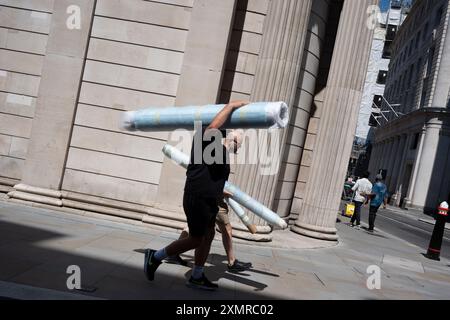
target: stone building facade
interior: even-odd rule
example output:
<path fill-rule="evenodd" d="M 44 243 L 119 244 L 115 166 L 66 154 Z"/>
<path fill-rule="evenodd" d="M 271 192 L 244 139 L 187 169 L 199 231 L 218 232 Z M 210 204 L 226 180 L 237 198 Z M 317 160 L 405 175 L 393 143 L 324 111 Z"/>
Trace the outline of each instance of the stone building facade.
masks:
<path fill-rule="evenodd" d="M 292 224 L 292 231 L 307 236 L 330 240 L 337 240 L 335 224 L 341 191 L 356 124 L 373 30 L 368 25 L 368 8 L 378 2 L 374 0 L 125 0 L 0 0 L 0 190 L 14 200 L 55 207 L 68 211 L 90 211 L 178 229 L 186 225 L 181 203 L 185 174 L 181 168 L 164 158 L 161 149 L 165 143 L 177 143 L 172 133 L 165 132 L 147 133 L 122 131 L 118 125 L 121 112 L 154 106 L 201 105 L 239 99 L 254 101 L 286 101 L 290 107 L 291 123 L 277 139 L 280 145 L 280 167 L 276 174 L 262 175 L 258 165 L 233 165 L 231 180 Z M 271 241 L 272 228 L 256 216 L 251 216 L 259 231 L 253 236 L 233 217 L 234 236 L 255 241 Z"/>
<path fill-rule="evenodd" d="M 387 77 L 389 70 L 389 66 L 391 55 L 390 46 L 397 32 L 407 15 L 407 11 L 403 5 L 401 0 L 396 1 L 392 1 L 389 10 L 379 15 L 378 24 L 374 31 L 374 34 L 365 85 L 358 121 L 357 129 L 355 135 L 356 138 L 364 142 L 370 138 L 369 135 L 370 128 L 369 124 L 373 113 L 380 110 L 373 110 L 382 105 Z"/>
<path fill-rule="evenodd" d="M 390 110 L 383 110 L 383 115 L 380 108 L 385 100 L 384 94 L 391 55 L 391 45 L 399 28 L 405 19 L 409 11 L 410 4 L 400 0 L 390 1 L 390 5 L 386 12 L 381 12 L 378 16 L 377 26 L 375 28 L 364 89 L 358 120 L 352 152 L 349 163 L 348 173 L 348 177 L 359 177 L 368 170 L 369 163 L 371 155 L 373 135 L 374 130 L 371 128 L 378 126 L 380 118 Z"/>
<path fill-rule="evenodd" d="M 392 203 L 399 206 L 422 209 L 427 212 L 433 212 L 440 202 L 448 199 L 450 191 L 450 177 L 448 173 L 450 166 L 449 98 L 450 94 L 450 50 L 449 23 L 450 9 L 448 0 L 431 1 L 427 0 L 417 0 L 393 42 L 393 56 L 387 81 L 385 96 L 391 103 L 401 105 L 397 108 L 398 114 L 390 113 L 387 121 L 383 121 L 382 126 L 376 130 L 375 143 L 369 170 L 374 173 L 384 170 Z"/>

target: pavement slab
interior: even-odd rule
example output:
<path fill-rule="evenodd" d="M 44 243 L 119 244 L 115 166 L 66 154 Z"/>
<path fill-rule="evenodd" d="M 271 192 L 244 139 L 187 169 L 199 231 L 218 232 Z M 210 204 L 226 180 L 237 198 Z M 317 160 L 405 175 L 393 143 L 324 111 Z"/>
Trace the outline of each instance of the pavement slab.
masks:
<path fill-rule="evenodd" d="M 78 215 L 44 208 L 37 208 L 7 201 L 0 201 L 0 295 L 6 297 L 29 299 L 60 297 L 64 299 L 150 299 L 209 300 L 280 299 L 365 299 L 369 300 L 390 299 L 450 299 L 450 262 L 444 258 L 439 262 L 425 259 L 420 248 L 379 230 L 372 234 L 348 226 L 345 217 L 337 225 L 339 242 L 320 241 L 299 236 L 287 230 L 274 232 L 274 242 L 265 244 L 235 240 L 234 245 L 237 259 L 254 263 L 252 269 L 237 274 L 228 272 L 226 256 L 219 235 L 214 242 L 205 269 L 208 278 L 218 283 L 221 288 L 216 292 L 205 292 L 188 288 L 185 283 L 190 277 L 193 260 L 193 251 L 182 255 L 189 263 L 188 267 L 166 264 L 161 265 L 153 282 L 147 281 L 143 272 L 143 249 L 148 248 L 162 248 L 179 237 L 180 231 L 163 230 L 157 227 L 128 224 L 118 221 L 103 220 L 99 217 Z M 93 290 L 75 292 L 67 288 L 67 266 L 76 265 L 80 267 L 82 287 Z M 367 285 L 369 267 L 379 267 L 381 288 L 370 290 Z"/>

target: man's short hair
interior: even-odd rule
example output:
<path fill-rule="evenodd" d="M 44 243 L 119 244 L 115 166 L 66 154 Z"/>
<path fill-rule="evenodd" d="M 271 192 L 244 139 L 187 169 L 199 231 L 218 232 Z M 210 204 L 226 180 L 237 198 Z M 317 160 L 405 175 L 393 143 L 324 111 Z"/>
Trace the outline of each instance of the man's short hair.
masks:
<path fill-rule="evenodd" d="M 366 171 L 364 173 L 363 171 L 362 177 L 365 178 L 369 178 L 370 174 L 370 172 Z"/>

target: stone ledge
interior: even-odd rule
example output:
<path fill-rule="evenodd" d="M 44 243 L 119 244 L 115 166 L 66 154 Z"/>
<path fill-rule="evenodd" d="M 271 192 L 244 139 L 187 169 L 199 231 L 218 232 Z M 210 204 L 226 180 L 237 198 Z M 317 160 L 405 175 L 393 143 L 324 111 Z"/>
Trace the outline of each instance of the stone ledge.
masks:
<path fill-rule="evenodd" d="M 153 207 L 130 203 L 88 195 L 81 194 L 69 191 L 59 191 L 30 186 L 23 184 L 16 184 L 7 195 L 10 198 L 27 202 L 31 202 L 33 207 L 37 204 L 52 206 L 56 209 L 72 213 L 76 210 L 78 214 L 88 216 L 88 213 L 96 213 L 105 216 L 116 217 L 138 221 L 142 223 L 179 230 L 183 230 L 187 224 L 185 215 L 179 211 L 164 210 L 161 206 Z M 233 233 L 234 237 L 240 239 L 249 241 L 266 243 L 272 241 L 272 233 L 273 229 L 269 226 L 257 226 L 257 234 L 251 234 L 245 226 L 238 219 L 232 221 Z"/>
<path fill-rule="evenodd" d="M 52 205 L 57 207 L 61 207 L 62 205 L 62 200 L 54 198 L 36 194 L 26 192 L 18 191 L 12 191 L 8 193 L 8 197 L 27 201 L 42 203 Z"/>

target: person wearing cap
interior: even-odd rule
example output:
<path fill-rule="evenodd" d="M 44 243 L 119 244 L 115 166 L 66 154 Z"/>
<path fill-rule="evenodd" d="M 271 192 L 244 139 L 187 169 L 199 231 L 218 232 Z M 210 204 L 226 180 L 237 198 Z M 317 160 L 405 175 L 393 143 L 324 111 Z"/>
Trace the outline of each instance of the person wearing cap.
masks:
<path fill-rule="evenodd" d="M 369 225 L 368 232 L 374 232 L 374 225 L 377 213 L 381 205 L 386 209 L 387 203 L 388 194 L 387 193 L 387 189 L 386 185 L 382 182 L 384 177 L 380 174 L 378 174 L 375 180 L 375 184 L 373 185 L 371 194 L 369 194 L 370 201 L 369 218 Z"/>

